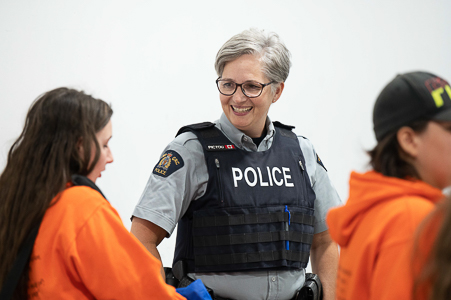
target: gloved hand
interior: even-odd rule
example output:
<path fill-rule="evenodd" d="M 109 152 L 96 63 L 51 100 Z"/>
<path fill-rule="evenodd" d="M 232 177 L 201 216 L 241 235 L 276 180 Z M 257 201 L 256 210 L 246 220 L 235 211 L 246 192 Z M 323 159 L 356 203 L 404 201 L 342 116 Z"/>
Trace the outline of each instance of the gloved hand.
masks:
<path fill-rule="evenodd" d="M 206 288 L 200 279 L 198 279 L 186 287 L 182 288 L 177 288 L 176 291 L 180 294 L 185 297 L 189 300 L 212 300 L 212 299 Z"/>

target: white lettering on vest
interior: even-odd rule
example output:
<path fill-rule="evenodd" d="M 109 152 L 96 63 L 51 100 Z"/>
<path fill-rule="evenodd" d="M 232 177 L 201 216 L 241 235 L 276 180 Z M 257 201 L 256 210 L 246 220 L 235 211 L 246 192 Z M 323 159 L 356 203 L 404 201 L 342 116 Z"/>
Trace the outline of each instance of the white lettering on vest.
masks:
<path fill-rule="evenodd" d="M 262 173 L 259 167 L 257 167 L 257 169 L 259 176 L 260 182 L 260 186 L 268 186 L 268 182 L 264 182 L 262 177 Z"/>
<path fill-rule="evenodd" d="M 272 175 L 273 179 L 277 186 L 281 186 L 283 184 L 283 180 L 282 178 L 279 182 L 277 179 L 275 175 L 276 170 L 280 175 L 282 173 L 280 169 L 276 167 L 274 167 L 272 171 Z"/>
<path fill-rule="evenodd" d="M 243 171 L 239 168 L 231 167 L 234 187 L 237 188 L 239 181 L 244 179 L 248 186 L 253 187 L 257 185 L 257 183 L 262 187 L 269 186 L 273 186 L 274 182 L 277 186 L 294 187 L 294 182 L 290 181 L 292 180 L 291 172 L 290 168 L 282 167 L 282 171 L 279 167 L 273 167 L 271 168 L 267 166 L 266 168 L 267 172 L 267 180 L 264 175 L 259 167 L 254 168 L 252 167 L 248 167 Z"/>
<path fill-rule="evenodd" d="M 290 169 L 285 167 L 282 167 L 283 172 L 284 176 L 285 186 L 289 187 L 293 187 L 295 185 L 292 183 L 288 182 L 288 179 L 291 179 L 291 175 L 288 175 L 287 172 L 290 172 Z"/>
<path fill-rule="evenodd" d="M 255 171 L 252 167 L 249 167 L 245 169 L 244 175 L 246 183 L 250 186 L 253 187 L 257 184 L 257 175 Z M 250 172 L 252 172 L 254 177 L 254 181 L 252 182 L 249 181 L 248 174 Z"/>
<path fill-rule="evenodd" d="M 269 167 L 265 167 L 267 168 L 267 170 L 269 181 L 270 186 L 273 186 L 272 177 L 271 176 L 271 172 Z"/>
<path fill-rule="evenodd" d="M 234 182 L 234 187 L 238 187 L 237 181 L 242 179 L 243 177 L 242 171 L 238 168 L 236 168 L 232 167 L 233 178 Z"/>

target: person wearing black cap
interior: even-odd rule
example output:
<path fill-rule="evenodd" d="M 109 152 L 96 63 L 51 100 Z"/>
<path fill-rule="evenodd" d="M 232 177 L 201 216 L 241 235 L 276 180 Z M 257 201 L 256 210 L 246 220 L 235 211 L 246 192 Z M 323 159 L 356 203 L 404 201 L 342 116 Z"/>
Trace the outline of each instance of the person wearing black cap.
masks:
<path fill-rule="evenodd" d="M 433 74 L 425 72 L 412 72 L 396 76 L 382 91 L 375 102 L 373 114 L 374 130 L 377 142 L 376 147 L 369 152 L 372 170 L 362 174 L 355 172 L 351 173 L 349 198 L 345 206 L 331 210 L 326 218 L 331 236 L 341 247 L 336 292 L 337 299 L 411 299 L 413 280 L 410 274 L 414 233 L 418 225 L 443 197 L 442 190 L 451 184 L 451 88 L 445 80 Z"/>

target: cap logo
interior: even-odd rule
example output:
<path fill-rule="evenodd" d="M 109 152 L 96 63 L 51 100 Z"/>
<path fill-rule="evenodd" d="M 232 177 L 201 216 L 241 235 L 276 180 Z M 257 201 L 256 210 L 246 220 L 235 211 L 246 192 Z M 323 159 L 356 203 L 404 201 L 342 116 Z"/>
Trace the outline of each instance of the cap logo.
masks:
<path fill-rule="evenodd" d="M 451 89 L 448 83 L 444 80 L 440 78 L 436 77 L 435 78 L 427 79 L 429 80 L 425 81 L 425 85 L 431 94 L 433 98 L 437 108 L 438 108 L 444 105 L 444 101 L 442 95 L 446 90 L 449 99 L 451 100 Z"/>

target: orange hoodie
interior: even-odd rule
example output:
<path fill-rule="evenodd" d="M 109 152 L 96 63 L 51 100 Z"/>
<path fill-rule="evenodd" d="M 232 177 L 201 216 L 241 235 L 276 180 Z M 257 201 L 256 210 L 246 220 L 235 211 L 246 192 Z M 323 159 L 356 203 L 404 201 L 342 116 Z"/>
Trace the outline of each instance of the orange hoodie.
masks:
<path fill-rule="evenodd" d="M 48 208 L 42 221 L 34 246 L 30 261 L 30 269 L 29 299 L 172 299 L 185 300 L 173 287 L 166 285 L 160 274 L 161 263 L 147 251 L 145 247 L 125 228 L 116 210 L 95 190 L 85 186 L 67 187 L 60 195 L 61 197 Z"/>
<path fill-rule="evenodd" d="M 412 286 L 411 267 L 411 254 L 415 230 L 422 220 L 434 208 L 434 204 L 444 196 L 441 191 L 421 181 L 413 181 L 384 176 L 374 171 L 361 174 L 353 172 L 350 178 L 350 187 L 349 198 L 345 206 L 331 210 L 326 218 L 331 238 L 341 246 L 336 290 L 337 300 L 376 299 L 410 299 Z"/>
<path fill-rule="evenodd" d="M 412 299 L 430 299 L 432 291 L 434 287 L 434 277 L 441 275 L 434 273 L 435 269 L 427 268 L 427 266 L 432 267 L 440 261 L 444 262 L 443 258 L 434 257 L 435 253 L 434 252 L 435 242 L 438 241 L 438 236 L 447 224 L 442 224 L 445 218 L 449 218 L 451 199 L 449 198 L 439 204 L 431 214 L 427 216 L 421 225 L 420 225 L 414 246 L 414 252 L 415 258 L 412 264 L 413 274 L 414 278 L 417 280 L 416 284 L 415 297 Z M 440 284 L 436 287 L 439 288 Z"/>

